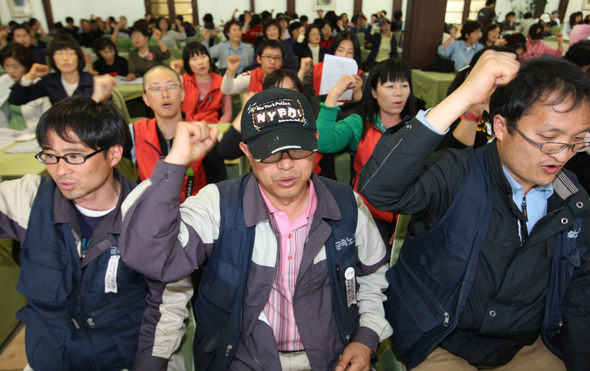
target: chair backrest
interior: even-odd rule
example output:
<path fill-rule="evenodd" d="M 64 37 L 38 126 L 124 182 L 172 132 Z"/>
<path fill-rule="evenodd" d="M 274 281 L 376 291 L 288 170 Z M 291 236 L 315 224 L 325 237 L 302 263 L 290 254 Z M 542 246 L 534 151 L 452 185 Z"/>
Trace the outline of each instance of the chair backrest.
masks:
<path fill-rule="evenodd" d="M 407 233 L 407 229 L 412 215 L 399 214 L 397 220 L 395 230 L 394 229 L 393 241 L 390 260 L 390 267 L 395 264 L 399 256 L 405 237 Z"/>
<path fill-rule="evenodd" d="M 132 121 L 128 110 L 126 104 L 125 100 L 120 92 L 115 89 L 113 89 L 112 95 L 113 103 L 121 112 L 122 113 L 127 124 L 131 123 Z"/>

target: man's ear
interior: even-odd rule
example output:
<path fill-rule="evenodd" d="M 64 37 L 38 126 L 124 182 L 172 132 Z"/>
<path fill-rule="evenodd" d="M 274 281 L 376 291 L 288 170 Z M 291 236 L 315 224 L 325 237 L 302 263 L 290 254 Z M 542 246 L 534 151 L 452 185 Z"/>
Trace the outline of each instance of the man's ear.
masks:
<path fill-rule="evenodd" d="M 256 60 L 259 65 L 261 64 L 261 57 L 260 55 L 256 55 Z"/>
<path fill-rule="evenodd" d="M 111 147 L 107 152 L 107 159 L 110 163 L 110 167 L 114 167 L 119 163 L 123 156 L 123 146 L 119 144 L 117 144 Z"/>
<path fill-rule="evenodd" d="M 147 107 L 151 107 L 149 103 L 148 99 L 145 93 L 143 94 L 142 95 L 142 99 L 144 103 Z"/>
<path fill-rule="evenodd" d="M 509 125 L 506 119 L 502 116 L 498 114 L 495 114 L 492 121 L 493 123 L 493 130 L 494 134 L 498 141 L 500 141 L 500 143 L 503 139 L 504 141 L 505 135 L 508 135 L 507 130 L 507 126 Z"/>
<path fill-rule="evenodd" d="M 239 145 L 240 148 L 245 155 L 250 159 L 252 158 L 252 156 L 246 143 L 242 142 L 240 142 Z"/>

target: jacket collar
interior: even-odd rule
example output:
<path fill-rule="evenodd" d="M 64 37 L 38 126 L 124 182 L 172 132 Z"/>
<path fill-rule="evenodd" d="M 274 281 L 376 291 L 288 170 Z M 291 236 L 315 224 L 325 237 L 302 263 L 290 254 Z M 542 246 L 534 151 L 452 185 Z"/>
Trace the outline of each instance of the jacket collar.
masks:
<path fill-rule="evenodd" d="M 75 90 L 78 90 L 83 87 L 93 87 L 94 80 L 93 79 L 93 75 L 83 71 L 79 72 L 80 78 L 78 84 L 78 88 Z M 62 87 L 61 82 L 61 75 L 58 71 L 50 74 L 46 77 L 46 81 L 51 85 L 53 85 L 56 87 Z"/>

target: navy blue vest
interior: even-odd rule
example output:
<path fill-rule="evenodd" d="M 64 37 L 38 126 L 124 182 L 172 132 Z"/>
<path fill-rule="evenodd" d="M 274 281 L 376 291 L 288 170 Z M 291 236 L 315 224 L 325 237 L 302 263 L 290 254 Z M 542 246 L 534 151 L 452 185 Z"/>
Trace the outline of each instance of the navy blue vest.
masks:
<path fill-rule="evenodd" d="M 29 363 L 35 370 L 120 370 L 124 368 L 131 368 L 137 348 L 137 341 L 142 314 L 146 306 L 147 285 L 144 277 L 119 261 L 117 276 L 118 293 L 105 293 L 104 284 L 107 265 L 112 254 L 118 254 L 117 236 L 113 236 L 112 244 L 105 240 L 99 244 L 106 247 L 105 251 L 82 269 L 71 227 L 67 224 L 57 224 L 53 222 L 53 204 L 55 185 L 49 177 L 43 177 L 29 217 L 26 236 L 20 254 L 21 274 L 16 288 L 27 298 L 27 304 L 17 313 L 17 317 L 26 324 L 26 352 Z"/>
<path fill-rule="evenodd" d="M 485 241 L 491 217 L 493 193 L 488 167 L 488 145 L 469 154 L 469 172 L 443 218 L 431 229 L 419 236 L 407 235 L 397 262 L 386 274 L 390 286 L 386 293 L 385 314 L 394 331 L 392 338 L 393 347 L 408 369 L 415 367 L 454 329 L 463 310 L 472 287 L 480 251 Z M 585 253 L 585 248 L 576 246 L 575 239 L 567 238 L 567 230 L 557 235 L 552 266 L 551 282 L 547 297 L 546 311 L 542 331 L 545 342 L 554 353 L 560 355 L 557 336 L 561 320 L 561 305 L 575 267 L 581 264 L 580 257 Z M 581 228 L 582 220 L 577 218 L 573 223 L 574 228 Z"/>
<path fill-rule="evenodd" d="M 242 208 L 244 189 L 252 174 L 248 173 L 239 178 L 218 183 L 221 215 L 220 235 L 211 256 L 202 268 L 198 296 L 192 300 L 196 318 L 196 325 L 194 347 L 195 361 L 198 370 L 227 370 L 236 352 L 242 327 L 242 307 L 252 256 L 255 234 L 255 227 L 246 227 Z M 336 221 L 328 221 L 333 231 L 325 246 L 332 292 L 334 314 L 342 340 L 346 345 L 352 340 L 357 324 L 356 318 L 358 310 L 355 306 L 347 307 L 344 273 L 347 267 L 356 267 L 358 259 L 356 245 L 354 239 L 358 214 L 356 201 L 350 187 L 325 178 L 316 178 L 324 183 L 338 202 L 343 219 Z"/>

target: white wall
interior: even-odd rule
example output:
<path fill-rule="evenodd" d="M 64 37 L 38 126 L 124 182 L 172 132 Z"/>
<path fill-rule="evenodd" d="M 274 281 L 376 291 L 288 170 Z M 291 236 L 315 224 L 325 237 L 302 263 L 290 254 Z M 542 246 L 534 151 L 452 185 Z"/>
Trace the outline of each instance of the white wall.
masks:
<path fill-rule="evenodd" d="M 230 19 L 234 9 L 238 8 L 240 14 L 245 10 L 249 10 L 249 0 L 198 0 L 199 22 L 202 23 L 202 18 L 206 13 L 210 13 L 213 15 L 215 24 L 219 25 L 221 20 L 225 22 Z"/>
<path fill-rule="evenodd" d="M 24 21 L 29 19 L 31 17 L 21 18 L 11 18 L 8 3 L 8 1 L 4 0 L 0 0 L 0 12 L 2 24 L 8 24 L 9 20 L 14 20 L 20 23 Z M 45 13 L 43 9 L 42 2 L 41 0 L 31 0 L 32 5 L 33 9 L 33 17 L 34 17 L 40 20 L 44 28 L 47 30 L 47 26 L 46 22 Z"/>
<path fill-rule="evenodd" d="M 120 15 L 125 15 L 130 25 L 136 20 L 144 17 L 145 13 L 145 6 L 143 0 L 94 0 L 90 1 L 86 0 L 51 0 L 54 22 L 60 21 L 65 24 L 65 18 L 69 16 L 73 17 L 78 26 L 80 18 L 89 18 L 91 14 L 97 17 L 106 18 L 113 15 L 117 20 Z"/>
<path fill-rule="evenodd" d="M 563 17 L 564 21 L 564 22 L 568 22 L 570 14 L 577 11 L 582 11 L 585 17 L 589 12 L 590 14 L 590 10 L 584 10 L 582 9 L 582 5 L 584 2 L 584 0 L 569 0 L 568 6 L 566 12 L 565 17 Z"/>

